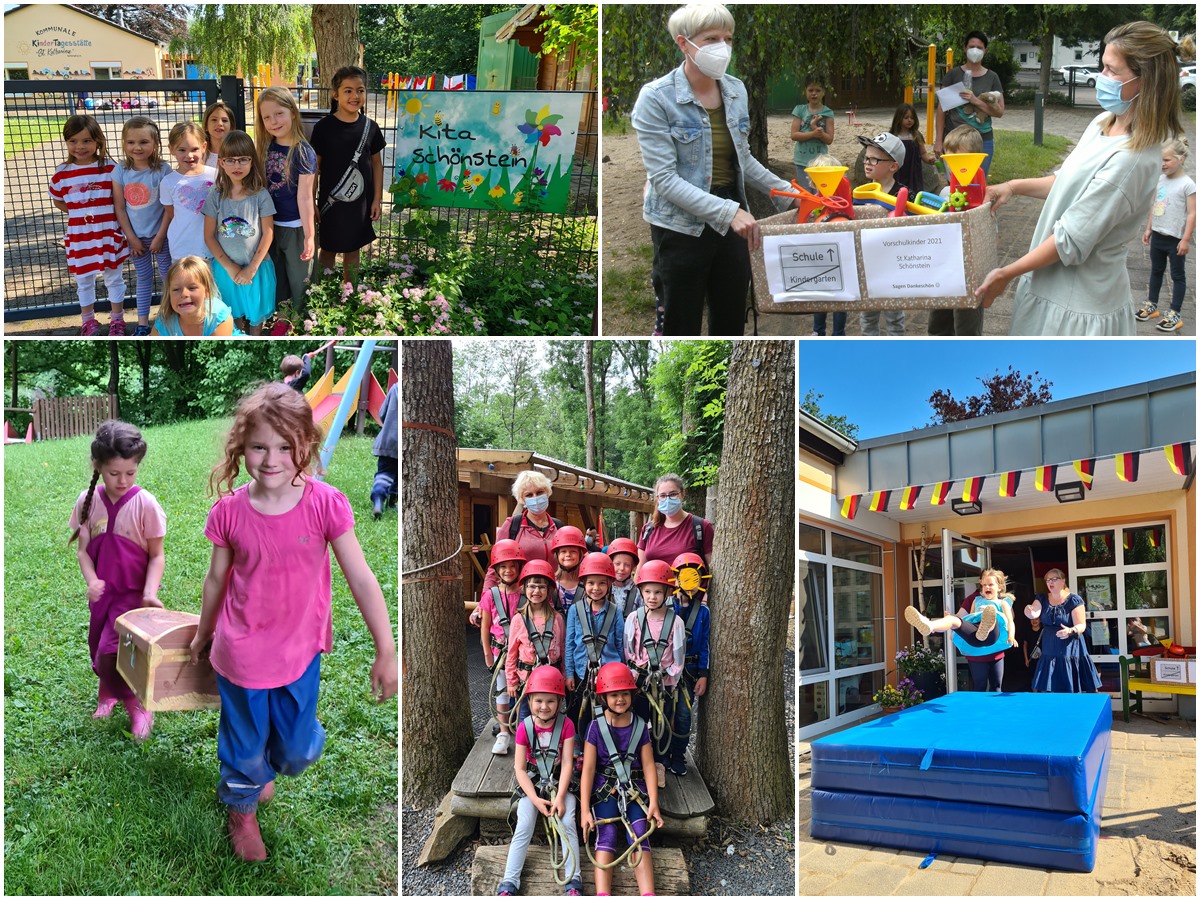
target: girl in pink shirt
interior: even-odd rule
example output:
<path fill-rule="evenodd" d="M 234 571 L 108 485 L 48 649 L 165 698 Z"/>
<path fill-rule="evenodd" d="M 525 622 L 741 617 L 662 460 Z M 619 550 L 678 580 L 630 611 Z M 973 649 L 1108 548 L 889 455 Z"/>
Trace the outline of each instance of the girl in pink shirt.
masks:
<path fill-rule="evenodd" d="M 148 448 L 136 426 L 112 419 L 99 425 L 91 447 L 93 474 L 89 487 L 77 499 L 68 524 L 74 530 L 68 544 L 78 539 L 78 562 L 86 584 L 90 615 L 88 640 L 92 666 L 99 679 L 98 703 L 93 718 L 107 718 L 120 701 L 130 716 L 131 732 L 137 742 L 149 737 L 154 715 L 145 709 L 116 670 L 118 640 L 114 624 L 117 617 L 135 608 L 164 606 L 156 597 L 164 572 L 163 541 L 167 519 L 155 497 L 135 484 L 137 470 Z M 102 480 L 104 486 L 97 492 L 97 482 Z"/>
<path fill-rule="evenodd" d="M 510 720 L 511 695 L 508 689 L 505 670 L 511 627 L 517 616 L 521 598 L 518 582 L 521 567 L 526 561 L 523 551 L 515 540 L 501 539 L 492 546 L 490 557 L 490 569 L 496 574 L 497 582 L 483 592 L 478 608 L 480 612 L 482 650 L 485 664 L 491 672 L 491 683 L 494 690 L 494 704 L 498 733 L 492 749 L 493 754 L 504 755 L 512 748 L 512 732 Z"/>
<path fill-rule="evenodd" d="M 519 714 L 515 721 L 520 724 L 528 715 L 528 704 L 523 692 L 530 673 L 538 666 L 553 666 L 561 672 L 565 626 L 563 616 L 553 609 L 550 593 L 555 589 L 552 566 L 541 559 L 526 562 L 520 573 L 519 585 L 525 602 L 512 622 L 505 666 L 508 695 L 515 700 L 520 695 Z"/>
<path fill-rule="evenodd" d="M 312 476 L 319 463 L 320 436 L 305 398 L 286 384 L 272 383 L 260 387 L 241 401 L 225 445 L 225 458 L 214 469 L 209 482 L 218 498 L 209 515 L 204 534 L 215 544 L 203 590 L 201 617 L 190 652 L 194 663 L 208 643 L 222 701 L 218 740 L 221 774 L 217 797 L 229 807 L 229 833 L 235 855 L 246 861 L 267 858 L 256 817 L 257 805 L 273 797 L 275 774 L 297 775 L 322 753 L 326 733 L 316 718 L 321 654 L 332 649 L 330 546 L 375 643 L 376 655 L 371 671 L 371 688 L 380 703 L 397 693 L 397 653 L 384 597 L 358 543 L 350 504 L 342 493 Z M 243 462 L 251 481 L 233 490 Z"/>

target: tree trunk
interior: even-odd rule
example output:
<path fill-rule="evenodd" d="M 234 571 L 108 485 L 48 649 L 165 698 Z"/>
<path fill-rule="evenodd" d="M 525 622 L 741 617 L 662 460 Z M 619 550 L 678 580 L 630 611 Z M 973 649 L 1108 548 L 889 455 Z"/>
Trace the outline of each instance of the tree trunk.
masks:
<path fill-rule="evenodd" d="M 117 415 L 120 416 L 119 399 L 120 377 L 120 363 L 118 349 L 116 343 L 112 341 L 109 348 L 109 374 L 108 393 L 118 397 Z"/>
<path fill-rule="evenodd" d="M 454 416 L 452 353 L 449 340 L 406 342 L 403 347 L 402 408 L 403 562 L 403 628 L 401 688 L 403 700 L 403 770 L 406 803 L 432 806 L 446 793 L 473 743 L 461 592 L 462 561 L 455 549 L 459 546 L 457 473 Z"/>
<path fill-rule="evenodd" d="M 323 89 L 332 89 L 332 77 L 337 70 L 345 66 L 362 66 L 362 50 L 359 38 L 358 4 L 314 4 L 312 8 L 312 23 L 321 85 Z"/>
<path fill-rule="evenodd" d="M 1048 95 L 1051 75 L 1051 64 L 1054 42 L 1054 31 L 1048 27 L 1043 34 L 1040 51 L 1041 59 L 1039 84 L 1041 92 Z"/>
<path fill-rule="evenodd" d="M 594 356 L 594 342 L 589 341 L 585 343 L 585 366 L 584 377 L 587 419 L 586 443 L 585 452 L 585 466 L 588 470 L 595 471 L 596 441 L 596 411 L 593 380 Z"/>
<path fill-rule="evenodd" d="M 795 344 L 787 341 L 736 341 L 730 358 L 713 557 L 714 578 L 709 607 L 711 614 L 711 681 L 699 714 L 698 763 L 724 817 L 764 824 L 793 816 L 795 787 L 785 717 L 783 665 L 790 603 L 794 592 L 794 515 Z"/>

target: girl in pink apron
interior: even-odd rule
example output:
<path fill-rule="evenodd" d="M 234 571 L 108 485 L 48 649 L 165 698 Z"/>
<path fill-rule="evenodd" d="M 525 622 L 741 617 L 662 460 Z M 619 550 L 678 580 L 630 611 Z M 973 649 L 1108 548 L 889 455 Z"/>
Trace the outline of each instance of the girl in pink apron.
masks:
<path fill-rule="evenodd" d="M 139 742 L 150 735 L 154 715 L 146 710 L 115 669 L 118 641 L 114 624 L 117 617 L 130 610 L 148 606 L 163 608 L 157 596 L 164 569 L 163 544 L 166 522 L 163 510 L 155 498 L 135 484 L 137 470 L 148 449 L 138 429 L 127 423 L 109 419 L 98 427 L 91 449 L 93 476 L 88 489 L 79 495 L 68 523 L 74 530 L 69 542 L 79 541 L 77 557 L 87 588 L 90 616 L 88 641 L 92 667 L 99 678 L 98 702 L 93 718 L 106 718 L 120 701 L 130 716 L 132 734 Z"/>

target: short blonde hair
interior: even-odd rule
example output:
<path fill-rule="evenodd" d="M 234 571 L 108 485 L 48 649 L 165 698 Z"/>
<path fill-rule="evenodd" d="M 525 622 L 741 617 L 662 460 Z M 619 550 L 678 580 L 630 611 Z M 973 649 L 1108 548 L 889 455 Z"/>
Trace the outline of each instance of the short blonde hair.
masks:
<path fill-rule="evenodd" d="M 1043 573 L 1043 580 L 1055 575 L 1056 575 L 1063 580 L 1064 586 L 1066 586 L 1066 575 L 1061 569 L 1053 568 Z"/>
<path fill-rule="evenodd" d="M 513 483 L 511 492 L 519 508 L 524 508 L 522 495 L 530 488 L 541 488 L 545 490 L 548 496 L 552 493 L 552 486 L 548 477 L 535 470 L 527 470 L 518 474 Z"/>
<path fill-rule="evenodd" d="M 673 41 L 681 35 L 687 38 L 714 28 L 725 28 L 732 32 L 735 27 L 733 16 L 724 5 L 713 3 L 693 3 L 678 9 L 670 16 L 667 27 Z"/>
<path fill-rule="evenodd" d="M 836 157 L 828 153 L 819 155 L 810 161 L 809 166 L 817 167 L 834 166 L 841 166 L 842 164 Z"/>
<path fill-rule="evenodd" d="M 944 152 L 959 153 L 982 153 L 984 149 L 980 132 L 968 125 L 962 125 L 953 129 L 945 135 L 943 143 Z"/>
<path fill-rule="evenodd" d="M 170 327 L 179 318 L 171 302 L 171 287 L 175 278 L 184 275 L 191 275 L 201 284 L 205 291 L 205 297 L 198 305 L 199 318 L 202 322 L 207 318 L 214 298 L 219 296 L 210 267 L 204 259 L 194 255 L 183 257 L 175 261 L 169 268 L 164 279 L 164 297 L 157 317 Z"/>

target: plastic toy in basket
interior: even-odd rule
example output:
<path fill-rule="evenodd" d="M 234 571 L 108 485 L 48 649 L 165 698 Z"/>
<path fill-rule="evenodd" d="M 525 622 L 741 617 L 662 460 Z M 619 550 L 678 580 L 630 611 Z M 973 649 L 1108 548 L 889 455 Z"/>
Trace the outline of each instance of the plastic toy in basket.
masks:
<path fill-rule="evenodd" d="M 874 201 L 894 211 L 898 201 L 897 197 L 883 192 L 879 182 L 870 182 L 854 189 L 853 194 L 854 201 Z M 930 215 L 937 214 L 935 210 L 907 201 L 907 189 L 903 189 L 906 199 L 902 208 L 908 213 L 914 215 Z"/>
<path fill-rule="evenodd" d="M 771 189 L 770 194 L 774 196 L 787 196 L 801 201 L 797 214 L 797 224 L 805 224 L 843 219 L 850 220 L 854 219 L 852 202 L 835 194 L 848 168 L 843 166 L 829 166 L 819 167 L 813 166 L 804 170 L 812 179 L 820 194 L 812 194 L 793 180 L 791 191 Z"/>

